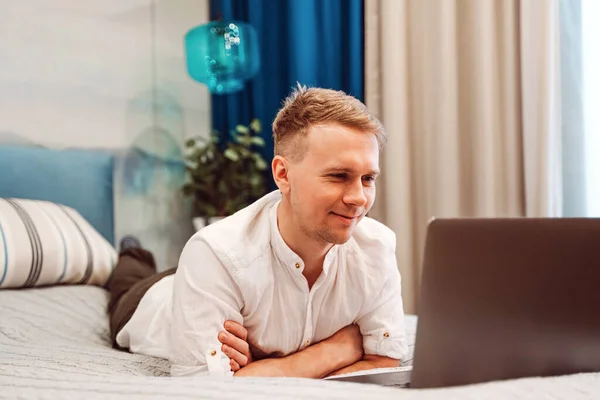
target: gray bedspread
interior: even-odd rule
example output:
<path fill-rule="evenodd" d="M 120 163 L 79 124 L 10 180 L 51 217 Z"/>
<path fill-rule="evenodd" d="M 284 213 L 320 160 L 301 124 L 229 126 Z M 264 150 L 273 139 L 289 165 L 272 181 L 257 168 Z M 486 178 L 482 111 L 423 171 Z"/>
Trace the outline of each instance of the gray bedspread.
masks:
<path fill-rule="evenodd" d="M 339 399 L 358 398 L 399 399 L 574 399 L 600 398 L 600 374 L 583 374 L 553 378 L 533 378 L 444 389 L 428 390 L 401 389 L 352 383 L 305 379 L 246 378 L 172 378 L 168 376 L 169 364 L 164 360 L 131 354 L 111 349 L 108 337 L 108 323 L 105 312 L 107 294 L 103 289 L 90 286 L 67 286 L 35 289 L 0 291 L 0 397 L 13 398 L 161 398 L 233 399 L 240 400 L 271 397 L 282 399 Z M 416 319 L 410 316 L 407 320 L 409 335 L 413 342 Z"/>

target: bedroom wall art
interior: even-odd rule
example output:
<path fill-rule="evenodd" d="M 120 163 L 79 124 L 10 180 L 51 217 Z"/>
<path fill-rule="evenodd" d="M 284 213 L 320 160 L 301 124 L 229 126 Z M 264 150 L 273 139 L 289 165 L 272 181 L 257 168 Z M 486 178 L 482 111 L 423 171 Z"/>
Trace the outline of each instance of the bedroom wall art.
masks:
<path fill-rule="evenodd" d="M 189 27 L 208 22 L 208 0 L 108 0 L 100 2 L 76 2 L 69 0 L 29 0 L 25 2 L 0 2 L 0 52 L 3 62 L 0 77 L 0 142 L 59 148 L 86 148 L 107 150 L 117 154 L 115 174 L 115 241 L 127 234 L 135 234 L 155 254 L 161 269 L 175 265 L 182 247 L 194 231 L 180 189 L 185 176 L 182 163 L 183 143 L 188 136 L 208 135 L 210 128 L 210 97 L 206 87 L 196 82 L 187 74 L 183 39 Z"/>

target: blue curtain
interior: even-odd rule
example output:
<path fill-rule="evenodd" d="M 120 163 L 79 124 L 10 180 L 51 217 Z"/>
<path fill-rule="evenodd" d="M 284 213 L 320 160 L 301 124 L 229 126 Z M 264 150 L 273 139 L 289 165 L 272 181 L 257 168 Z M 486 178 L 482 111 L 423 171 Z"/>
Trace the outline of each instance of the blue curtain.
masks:
<path fill-rule="evenodd" d="M 298 82 L 303 85 L 324 87 L 344 91 L 364 101 L 363 66 L 363 0 L 210 0 L 210 19 L 238 20 L 250 23 L 257 31 L 260 43 L 261 67 L 255 78 L 248 82 L 244 90 L 232 95 L 212 95 L 212 114 L 213 128 L 225 136 L 238 124 L 248 124 L 252 118 L 259 118 L 263 125 L 263 136 L 266 143 L 264 155 L 269 163 L 273 156 L 273 146 L 271 124 L 283 100 Z"/>

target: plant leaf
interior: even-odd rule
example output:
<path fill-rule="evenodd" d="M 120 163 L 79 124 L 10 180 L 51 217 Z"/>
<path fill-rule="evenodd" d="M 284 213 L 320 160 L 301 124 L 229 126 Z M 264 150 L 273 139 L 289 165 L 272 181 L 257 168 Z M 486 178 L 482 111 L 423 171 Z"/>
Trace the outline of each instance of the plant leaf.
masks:
<path fill-rule="evenodd" d="M 261 158 L 258 158 L 255 160 L 256 166 L 259 170 L 264 170 L 267 168 L 267 164 L 265 160 Z"/>
<path fill-rule="evenodd" d="M 238 136 L 236 140 L 241 144 L 245 146 L 249 146 L 251 142 L 252 138 L 247 136 Z"/>
<path fill-rule="evenodd" d="M 260 184 L 261 182 L 261 177 L 258 175 L 254 175 L 250 177 L 249 182 L 252 186 L 256 186 Z"/>
<path fill-rule="evenodd" d="M 255 136 L 256 137 L 252 137 L 251 140 L 252 144 L 259 146 L 261 146 L 261 147 L 265 145 L 265 142 L 263 138 Z"/>
<path fill-rule="evenodd" d="M 229 148 L 225 150 L 224 155 L 225 157 L 234 162 L 239 160 L 239 156 L 233 149 Z"/>
<path fill-rule="evenodd" d="M 246 126 L 242 125 L 237 125 L 236 127 L 236 131 L 240 133 L 245 134 L 249 132 L 249 130 Z"/>
<path fill-rule="evenodd" d="M 261 132 L 262 128 L 260 120 L 255 118 L 256 119 L 253 119 L 250 125 L 250 127 L 253 131 L 257 133 Z"/>

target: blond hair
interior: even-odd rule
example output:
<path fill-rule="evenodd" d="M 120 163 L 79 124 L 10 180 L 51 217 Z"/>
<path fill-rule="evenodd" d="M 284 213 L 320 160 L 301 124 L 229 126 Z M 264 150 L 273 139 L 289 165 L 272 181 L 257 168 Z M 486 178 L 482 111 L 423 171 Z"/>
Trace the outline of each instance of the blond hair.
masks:
<path fill-rule="evenodd" d="M 313 125 L 327 123 L 335 123 L 359 131 L 375 135 L 381 151 L 386 141 L 386 133 L 380 121 L 372 115 L 361 101 L 341 91 L 297 85 L 299 86 L 284 100 L 283 105 L 274 120 L 273 125 L 274 153 L 299 162 L 303 158 L 305 151 L 302 140 L 306 136 Z"/>

